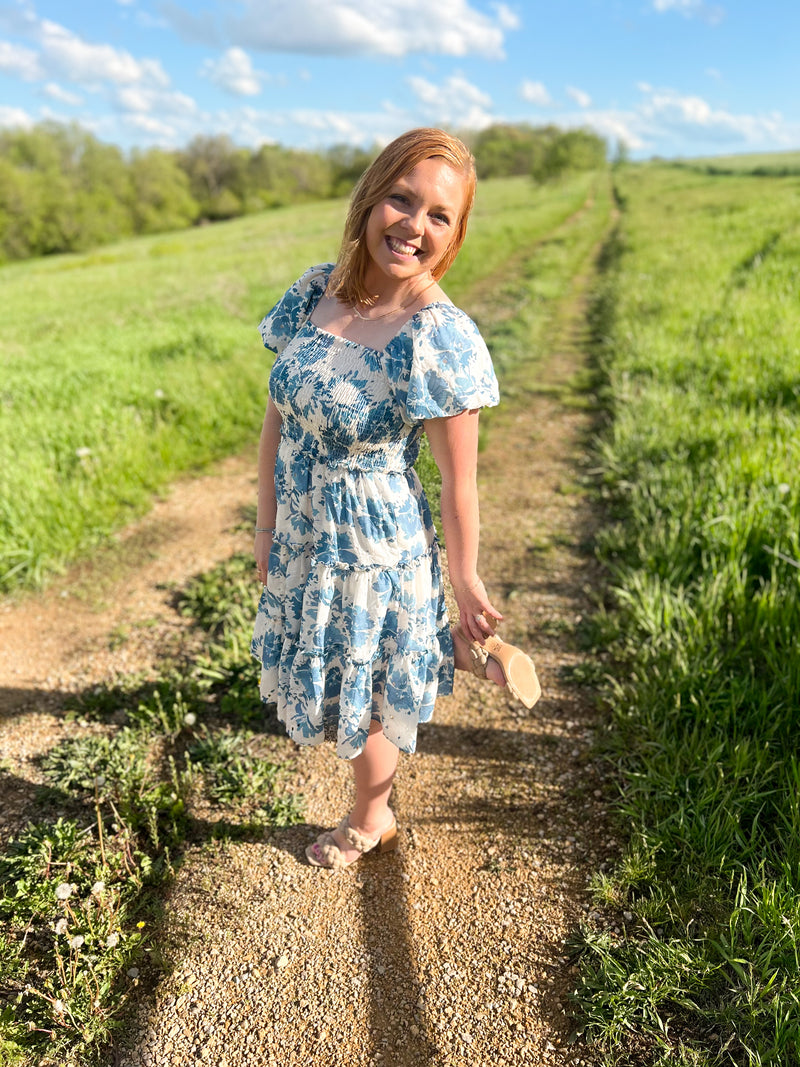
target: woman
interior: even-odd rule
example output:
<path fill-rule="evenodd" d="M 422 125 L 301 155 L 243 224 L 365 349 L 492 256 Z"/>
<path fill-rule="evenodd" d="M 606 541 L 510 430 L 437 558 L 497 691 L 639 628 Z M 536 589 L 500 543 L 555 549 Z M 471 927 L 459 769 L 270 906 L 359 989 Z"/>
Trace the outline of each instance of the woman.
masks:
<path fill-rule="evenodd" d="M 265 345 L 278 353 L 270 375 L 270 396 L 260 440 L 258 509 L 254 553 L 263 588 L 251 650 L 262 663 L 261 698 L 277 702 L 279 718 L 299 744 L 336 740 L 338 755 L 352 761 L 356 797 L 350 814 L 306 851 L 311 864 L 342 868 L 371 848 L 391 848 L 396 842 L 396 823 L 388 803 L 400 750 L 414 752 L 418 723 L 431 719 L 435 697 L 451 693 L 454 665 L 506 685 L 530 707 L 539 695 L 535 672 L 527 656 L 493 636 L 494 622 L 503 618 L 491 603 L 477 571 L 479 517 L 476 477 L 479 408 L 498 403 L 497 385 L 488 352 L 473 322 L 452 304 L 438 284 L 462 245 L 475 191 L 474 162 L 465 145 L 439 129 L 409 131 L 387 146 L 362 177 L 353 194 L 338 263 L 310 268 L 286 293 L 259 326 Z M 424 431 L 442 476 L 441 515 L 450 576 L 461 622 L 452 633 L 446 612 L 437 544 L 428 506 L 413 467 Z"/>

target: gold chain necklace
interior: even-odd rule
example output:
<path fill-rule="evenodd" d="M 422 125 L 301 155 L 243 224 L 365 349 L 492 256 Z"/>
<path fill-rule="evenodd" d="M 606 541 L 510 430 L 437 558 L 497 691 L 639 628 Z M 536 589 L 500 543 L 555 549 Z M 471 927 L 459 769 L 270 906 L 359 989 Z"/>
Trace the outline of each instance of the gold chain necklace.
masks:
<path fill-rule="evenodd" d="M 358 319 L 365 322 L 370 322 L 382 319 L 406 310 L 411 306 L 435 283 L 435 278 L 414 296 L 407 304 L 396 307 L 377 315 L 369 317 L 362 315 L 359 311 L 356 303 L 351 305 L 351 309 Z"/>

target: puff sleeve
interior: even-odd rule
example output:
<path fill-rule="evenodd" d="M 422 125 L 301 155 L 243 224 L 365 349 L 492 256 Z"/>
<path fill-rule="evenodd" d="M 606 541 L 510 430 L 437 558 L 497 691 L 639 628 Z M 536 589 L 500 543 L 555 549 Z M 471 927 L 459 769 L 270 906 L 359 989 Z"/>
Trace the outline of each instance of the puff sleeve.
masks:
<path fill-rule="evenodd" d="M 305 323 L 325 290 L 328 279 L 333 269 L 334 264 L 324 264 L 309 268 L 286 292 L 261 321 L 258 328 L 265 346 L 279 355 Z"/>
<path fill-rule="evenodd" d="M 426 419 L 451 416 L 467 410 L 497 405 L 499 401 L 498 385 L 489 352 L 475 323 L 462 311 L 452 305 L 442 303 L 422 309 L 411 321 L 408 329 L 400 333 L 386 348 L 385 365 L 395 398 L 407 423 L 414 424 Z"/>

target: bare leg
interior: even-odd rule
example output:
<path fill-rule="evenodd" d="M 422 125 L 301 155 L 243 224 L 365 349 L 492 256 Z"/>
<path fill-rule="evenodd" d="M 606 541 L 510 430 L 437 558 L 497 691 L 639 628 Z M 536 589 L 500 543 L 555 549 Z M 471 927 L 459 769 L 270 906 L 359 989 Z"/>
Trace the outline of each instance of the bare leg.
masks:
<path fill-rule="evenodd" d="M 388 804 L 399 757 L 399 749 L 384 737 L 380 723 L 372 721 L 369 736 L 363 752 L 351 761 L 356 793 L 354 805 L 350 813 L 350 824 L 353 829 L 367 837 L 376 837 L 391 824 L 392 815 Z M 335 830 L 334 837 L 348 863 L 358 856 L 358 852 L 347 845 L 339 833 Z"/>

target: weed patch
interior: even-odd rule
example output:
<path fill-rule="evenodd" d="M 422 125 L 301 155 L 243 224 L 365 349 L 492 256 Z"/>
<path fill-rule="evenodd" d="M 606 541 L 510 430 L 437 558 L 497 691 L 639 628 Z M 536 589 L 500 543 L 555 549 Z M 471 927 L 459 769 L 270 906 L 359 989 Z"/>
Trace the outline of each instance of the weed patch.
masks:
<path fill-rule="evenodd" d="M 254 608 L 251 587 L 242 583 L 243 563 L 238 557 L 191 583 L 179 601 L 208 635 L 204 674 L 198 682 L 190 665 L 165 665 L 164 677 L 155 685 L 136 682 L 86 693 L 71 713 L 82 732 L 55 745 L 39 761 L 50 788 L 42 792 L 37 820 L 8 844 L 0 859 L 0 1058 L 11 1065 L 104 1064 L 113 1036 L 126 1019 L 130 1000 L 157 979 L 159 967 L 157 935 L 161 899 L 188 841 L 261 837 L 272 827 L 289 825 L 302 819 L 302 798 L 283 791 L 284 758 L 263 754 L 265 717 L 257 697 L 257 679 L 248 674 L 249 656 L 239 655 L 234 668 L 232 648 L 245 649 Z M 241 687 L 234 698 L 223 686 L 238 670 Z M 53 807 L 60 813 L 53 821 L 45 817 Z M 224 610 L 215 601 L 225 589 Z"/>

